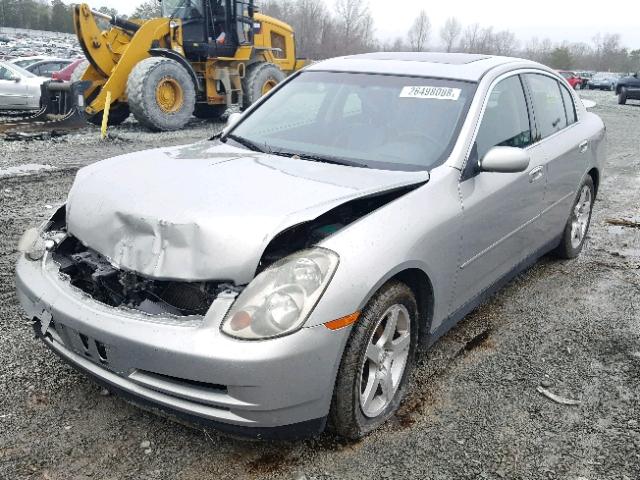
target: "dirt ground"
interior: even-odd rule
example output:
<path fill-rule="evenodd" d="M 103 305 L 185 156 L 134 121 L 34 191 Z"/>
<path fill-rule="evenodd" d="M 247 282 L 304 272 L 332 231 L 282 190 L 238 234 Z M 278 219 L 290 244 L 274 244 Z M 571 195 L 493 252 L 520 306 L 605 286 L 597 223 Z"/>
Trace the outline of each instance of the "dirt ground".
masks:
<path fill-rule="evenodd" d="M 594 109 L 607 124 L 609 153 L 586 248 L 576 261 L 562 261 L 546 257 L 465 319 L 420 359 L 409 392 L 398 417 L 360 442 L 346 442 L 328 434 L 310 440 L 287 443 L 249 442 L 229 439 L 214 432 L 189 428 L 140 410 L 111 395 L 102 395 L 99 387 L 69 368 L 33 338 L 28 321 L 22 316 L 14 291 L 15 246 L 23 230 L 49 216 L 52 208 L 63 202 L 78 167 L 110 156 L 151 147 L 191 142 L 211 134 L 213 126 L 200 123 L 174 134 L 143 134 L 133 122 L 112 130 L 113 140 L 99 142 L 97 129 L 50 141 L 0 144 L 0 472 L 1 479 L 242 479 L 246 478 L 311 479 L 363 478 L 635 480 L 640 478 L 640 227 L 640 185 L 640 103 L 619 107 L 612 92 L 582 92 L 599 103 Z M 559 405 L 535 390 L 541 385 L 556 394 L 582 402 L 576 406 Z M 618 220 L 630 220 L 628 226 L 609 223 Z"/>

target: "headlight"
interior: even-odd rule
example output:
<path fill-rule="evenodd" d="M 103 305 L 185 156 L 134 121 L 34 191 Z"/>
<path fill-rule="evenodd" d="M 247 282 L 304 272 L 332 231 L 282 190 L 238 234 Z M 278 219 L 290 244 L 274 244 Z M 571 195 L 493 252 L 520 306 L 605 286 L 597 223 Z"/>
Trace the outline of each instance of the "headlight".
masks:
<path fill-rule="evenodd" d="M 44 253 L 48 246 L 47 242 L 51 242 L 51 240 L 47 240 L 43 238 L 41 229 L 37 228 L 29 228 L 22 236 L 18 244 L 18 250 L 24 253 L 27 258 L 34 261 L 40 260 L 43 257 Z"/>
<path fill-rule="evenodd" d="M 258 275 L 241 293 L 228 312 L 220 328 L 224 333 L 233 337 L 249 340 L 263 339 L 291 333 L 301 328 L 322 295 L 336 270 L 339 262 L 338 254 L 323 248 L 314 248 L 293 254 L 277 262 Z"/>

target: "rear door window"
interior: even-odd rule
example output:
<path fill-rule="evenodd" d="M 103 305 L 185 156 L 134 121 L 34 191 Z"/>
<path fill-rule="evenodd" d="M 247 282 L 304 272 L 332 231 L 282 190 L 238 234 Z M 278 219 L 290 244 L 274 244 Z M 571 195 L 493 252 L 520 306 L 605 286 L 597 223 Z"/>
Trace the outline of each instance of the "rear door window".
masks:
<path fill-rule="evenodd" d="M 567 117 L 559 83 L 554 79 L 548 76 L 541 74 L 525 74 L 531 91 L 534 114 L 539 134 L 538 140 L 543 139 L 559 131 L 567 126 Z"/>
<path fill-rule="evenodd" d="M 577 116 L 575 106 L 572 95 L 569 92 L 566 87 L 560 85 L 561 93 L 564 103 L 565 111 L 568 125 L 575 123 L 577 120 Z"/>

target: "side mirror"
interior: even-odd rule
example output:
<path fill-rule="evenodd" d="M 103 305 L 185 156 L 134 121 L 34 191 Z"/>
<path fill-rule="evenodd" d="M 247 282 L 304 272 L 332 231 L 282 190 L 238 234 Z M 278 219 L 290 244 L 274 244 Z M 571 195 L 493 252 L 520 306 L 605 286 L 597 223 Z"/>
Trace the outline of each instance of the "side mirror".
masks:
<path fill-rule="evenodd" d="M 11 80 L 15 82 L 16 83 L 20 83 L 21 81 L 21 77 L 20 77 L 16 75 L 15 75 L 11 77 Z"/>
<path fill-rule="evenodd" d="M 228 117 L 227 122 L 225 129 L 228 129 L 234 125 L 239 121 L 242 116 L 242 114 L 238 112 L 233 112 L 235 113 L 231 113 Z"/>
<path fill-rule="evenodd" d="M 514 147 L 497 146 L 490 149 L 479 162 L 480 171 L 506 173 L 515 173 L 525 171 L 529 165 L 530 159 L 528 152 L 523 149 Z"/>

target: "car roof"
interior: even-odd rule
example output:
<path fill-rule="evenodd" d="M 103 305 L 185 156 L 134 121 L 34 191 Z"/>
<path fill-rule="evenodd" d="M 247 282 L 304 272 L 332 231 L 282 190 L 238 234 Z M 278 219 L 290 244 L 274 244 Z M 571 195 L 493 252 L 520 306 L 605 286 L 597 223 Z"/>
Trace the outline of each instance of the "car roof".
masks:
<path fill-rule="evenodd" d="M 308 67 L 309 70 L 350 72 L 424 76 L 472 81 L 477 82 L 491 69 L 511 63 L 521 66 L 541 67 L 541 65 L 531 61 L 517 58 L 476 54 L 455 53 L 417 52 L 378 52 L 333 58 L 316 63 Z"/>

